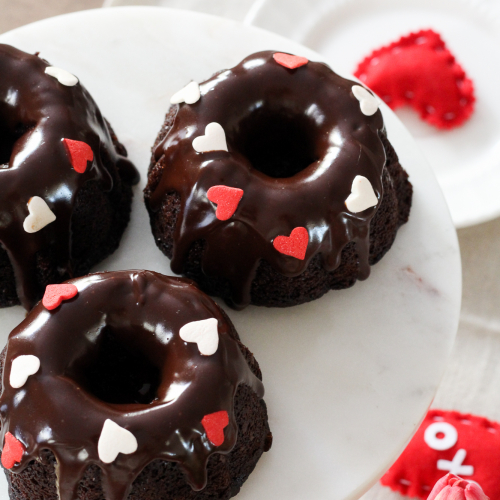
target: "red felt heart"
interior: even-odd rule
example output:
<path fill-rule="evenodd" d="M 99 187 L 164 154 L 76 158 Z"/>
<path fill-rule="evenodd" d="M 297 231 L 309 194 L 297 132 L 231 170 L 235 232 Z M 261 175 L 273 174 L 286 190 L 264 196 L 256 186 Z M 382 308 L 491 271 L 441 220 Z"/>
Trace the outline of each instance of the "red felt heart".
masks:
<path fill-rule="evenodd" d="M 417 432 L 403 453 L 381 480 L 382 484 L 408 497 L 418 497 L 426 499 L 436 482 L 449 472 L 468 480 L 472 480 L 480 484 L 486 495 L 492 499 L 500 499 L 500 482 L 497 477 L 500 466 L 500 424 L 477 416 L 463 414 L 453 411 L 430 410 Z M 453 463 L 453 469 L 449 470 Z"/>
<path fill-rule="evenodd" d="M 289 237 L 285 236 L 278 236 L 273 240 L 273 245 L 279 252 L 296 258 L 302 260 L 305 258 L 307 248 L 309 240 L 309 237 L 307 229 L 303 227 L 296 227 L 291 233 Z"/>
<path fill-rule="evenodd" d="M 444 43 L 439 34 L 431 30 L 423 30 L 401 38 L 396 42 L 374 51 L 359 64 L 355 72 L 357 77 L 383 99 L 393 109 L 405 104 L 412 106 L 420 115 L 422 119 L 439 128 L 450 129 L 463 123 L 472 113 L 475 99 L 473 85 Z"/>
<path fill-rule="evenodd" d="M 59 285 L 47 285 L 42 301 L 43 306 L 48 310 L 52 310 L 56 308 L 60 305 L 63 300 L 68 300 L 72 298 L 77 295 L 78 291 L 77 287 L 72 284 L 63 284 Z"/>
<path fill-rule="evenodd" d="M 307 58 L 284 53 L 274 53 L 273 56 L 274 60 L 279 64 L 289 69 L 295 69 L 304 65 L 308 63 L 309 61 Z"/>
<path fill-rule="evenodd" d="M 3 466 L 7 469 L 11 469 L 15 464 L 20 462 L 25 450 L 23 444 L 17 439 L 8 431 L 5 436 L 5 441 L 1 456 L 1 462 Z"/>
<path fill-rule="evenodd" d="M 229 417 L 227 411 L 219 411 L 214 413 L 210 414 L 204 416 L 202 420 L 202 424 L 207 434 L 207 436 L 211 443 L 215 446 L 221 446 L 224 441 L 224 429 L 229 423 Z"/>
<path fill-rule="evenodd" d="M 218 185 L 210 188 L 207 192 L 207 196 L 210 201 L 217 204 L 216 215 L 217 219 L 222 220 L 227 220 L 234 214 L 241 199 L 244 193 L 242 189 L 230 187 L 222 185 Z"/>
<path fill-rule="evenodd" d="M 64 138 L 63 142 L 68 152 L 73 167 L 76 172 L 80 173 L 84 173 L 86 170 L 88 161 L 93 161 L 94 157 L 93 151 L 89 145 L 84 142 Z"/>

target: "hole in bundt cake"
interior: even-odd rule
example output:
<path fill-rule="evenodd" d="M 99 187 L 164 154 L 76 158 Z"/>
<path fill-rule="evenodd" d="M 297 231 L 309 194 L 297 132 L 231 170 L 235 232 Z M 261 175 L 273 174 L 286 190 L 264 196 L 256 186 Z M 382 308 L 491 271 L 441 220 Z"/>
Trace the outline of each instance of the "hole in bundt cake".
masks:
<path fill-rule="evenodd" d="M 82 358 L 75 363 L 68 375 L 92 395 L 105 402 L 115 404 L 150 404 L 157 398 L 157 392 L 161 379 L 160 370 L 142 353 L 124 344 L 109 326 L 103 328 L 94 347 Z"/>
<path fill-rule="evenodd" d="M 315 151 L 314 135 L 317 127 L 313 121 L 302 115 L 291 116 L 285 113 L 270 111 L 261 108 L 252 113 L 240 123 L 237 135 L 232 142 L 236 149 L 247 158 L 255 169 L 270 177 L 277 178 L 283 178 L 292 177 L 306 168 L 312 163 L 318 160 L 318 156 Z"/>
<path fill-rule="evenodd" d="M 19 138 L 24 135 L 29 128 L 21 124 L 20 124 L 13 130 L 10 129 L 4 126 L 0 122 L 0 166 L 8 165 L 14 146 L 14 145 Z"/>

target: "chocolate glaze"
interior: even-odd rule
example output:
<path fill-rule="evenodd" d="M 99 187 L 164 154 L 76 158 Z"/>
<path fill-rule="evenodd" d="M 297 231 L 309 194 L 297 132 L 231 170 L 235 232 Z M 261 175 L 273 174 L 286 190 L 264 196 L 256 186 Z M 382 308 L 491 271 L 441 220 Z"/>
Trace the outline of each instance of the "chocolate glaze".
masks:
<path fill-rule="evenodd" d="M 40 302 L 22 323 L 10 334 L 3 373 L 3 390 L 0 400 L 0 412 L 2 423 L 2 444 L 6 432 L 10 432 L 27 447 L 21 463 L 14 466 L 12 473 L 20 472 L 44 449 L 52 450 L 58 462 L 58 487 L 61 500 L 73 500 L 79 481 L 89 464 L 96 464 L 101 468 L 103 487 L 106 497 L 111 500 L 126 500 L 134 480 L 145 466 L 156 459 L 178 462 L 194 490 L 202 489 L 206 483 L 206 463 L 213 453 L 229 453 L 237 441 L 237 426 L 233 411 L 233 399 L 240 384 L 248 384 L 262 399 L 264 391 L 261 381 L 252 373 L 231 331 L 231 327 L 216 304 L 188 280 L 168 277 L 149 271 L 120 271 L 92 275 L 69 281 L 77 286 L 79 294 L 53 311 L 47 311 Z M 159 370 L 159 384 L 151 403 L 106 402 L 87 390 L 91 368 L 110 332 L 119 344 L 147 359 L 151 369 Z M 129 455 L 119 454 L 116 460 L 107 466 L 98 459 L 97 444 L 105 419 L 110 419 L 133 433 L 138 442 L 138 451 Z M 196 344 L 183 342 L 179 335 L 180 328 L 187 323 L 214 317 L 218 319 L 219 345 L 217 352 L 211 356 L 201 355 Z M 13 359 L 24 354 L 33 354 L 41 359 L 41 369 L 20 389 L 13 389 L 8 382 Z M 224 444 L 216 448 L 207 438 L 201 421 L 205 415 L 221 410 L 228 411 L 230 423 L 224 430 Z"/>
<path fill-rule="evenodd" d="M 30 309 L 42 293 L 36 283 L 36 253 L 49 246 L 55 255 L 61 277 L 72 276 L 71 261 L 71 217 L 78 190 L 89 181 L 98 180 L 107 192 L 113 189 L 113 179 L 104 164 L 104 157 L 116 165 L 125 181 L 133 183 L 138 181 L 138 173 L 133 165 L 124 157 L 116 153 L 109 131 L 97 106 L 87 91 L 80 83 L 71 87 L 60 84 L 56 78 L 45 74 L 45 69 L 49 64 L 37 56 L 28 54 L 7 45 L 0 44 L 0 164 L 0 193 L 0 243 L 7 252 L 15 274 L 18 297 L 25 308 Z M 42 196 L 56 216 L 56 220 L 38 232 L 29 234 L 23 230 L 23 221 L 29 215 L 27 204 L 32 196 Z M 86 142 L 94 151 L 94 160 L 83 175 L 73 169 L 62 138 Z"/>
<path fill-rule="evenodd" d="M 220 72 L 200 85 L 201 98 L 196 104 L 178 104 L 174 123 L 164 139 L 154 150 L 154 159 L 163 169 L 159 184 L 146 187 L 146 203 L 152 212 L 160 210 L 166 195 L 175 191 L 180 195 L 181 207 L 175 232 L 171 267 L 174 272 L 182 274 L 189 249 L 196 240 L 205 240 L 202 269 L 206 275 L 226 278 L 231 288 L 230 306 L 241 309 L 250 303 L 251 282 L 262 258 L 286 276 L 293 277 L 302 273 L 316 254 L 321 254 L 325 269 L 332 272 L 339 265 L 342 250 L 349 241 L 356 242 L 359 261 L 359 279 L 366 279 L 371 271 L 368 263 L 370 222 L 376 211 L 376 206 L 357 214 L 350 213 L 345 205 L 354 177 L 359 174 L 369 179 L 380 202 L 383 194 L 382 173 L 386 157 L 380 134 L 385 133 L 381 111 L 366 117 L 350 88 L 358 83 L 341 78 L 325 64 L 313 61 L 292 71 L 276 63 L 271 50 L 250 55 L 234 68 Z M 207 198 L 206 193 L 211 186 L 222 185 L 243 189 L 244 195 L 235 213 L 227 222 L 215 218 L 215 206 Z M 289 236 L 294 227 L 308 228 L 309 242 L 305 259 L 301 260 L 279 253 L 271 244 L 277 235 Z M 221 124 L 225 132 L 229 152 L 196 153 L 192 145 L 193 138 L 204 134 L 206 125 L 212 122 Z M 294 148 L 303 165 L 302 169 L 262 165 L 272 154 L 272 143 L 282 142 L 289 148 Z M 273 171 L 272 177 L 259 170 Z M 246 139 L 254 136 L 250 145 Z"/>

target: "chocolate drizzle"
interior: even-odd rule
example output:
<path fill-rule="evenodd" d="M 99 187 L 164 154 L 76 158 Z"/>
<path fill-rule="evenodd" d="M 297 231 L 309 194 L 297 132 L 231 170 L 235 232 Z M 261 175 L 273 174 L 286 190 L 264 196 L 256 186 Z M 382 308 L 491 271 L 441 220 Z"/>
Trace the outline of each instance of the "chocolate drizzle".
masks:
<path fill-rule="evenodd" d="M 74 500 L 80 479 L 90 464 L 97 464 L 102 470 L 101 478 L 105 495 L 109 500 L 125 500 L 134 480 L 146 465 L 156 459 L 178 462 L 194 490 L 203 489 L 206 483 L 206 464 L 212 453 L 229 453 L 237 441 L 237 426 L 233 410 L 233 399 L 240 384 L 249 385 L 261 399 L 264 393 L 263 384 L 252 372 L 231 332 L 231 327 L 216 304 L 187 280 L 167 277 L 148 271 L 121 271 L 91 275 L 70 281 L 79 289 L 78 295 L 53 311 L 47 311 L 40 302 L 22 323 L 10 334 L 3 373 L 3 390 L 0 400 L 2 427 L 2 443 L 7 432 L 11 432 L 27 448 L 22 460 L 11 472 L 20 472 L 45 449 L 52 451 L 57 459 L 59 493 L 61 500 Z M 137 452 L 127 455 L 120 454 L 109 466 L 98 459 L 97 444 L 105 419 L 110 419 L 133 433 L 138 442 Z M 196 344 L 182 341 L 178 330 L 187 323 L 213 317 L 218 319 L 219 344 L 217 352 L 209 357 L 201 355 Z M 23 354 L 33 354 L 41 359 L 41 369 L 20 389 L 13 389 L 8 382 L 12 360 Z M 229 424 L 224 431 L 224 443 L 218 448 L 209 441 L 201 422 L 204 416 L 225 409 L 229 415 Z M 121 380 L 116 380 L 117 360 L 124 351 L 137 358 L 120 373 Z M 149 403 L 138 403 L 136 397 L 150 399 Z M 120 385 L 127 385 L 128 389 L 120 394 Z M 96 397 L 96 387 L 103 391 Z M 101 380 L 95 380 L 96 374 L 101 374 Z"/>
<path fill-rule="evenodd" d="M 171 267 L 174 272 L 182 274 L 189 250 L 198 239 L 206 242 L 201 264 L 204 274 L 226 279 L 231 289 L 230 306 L 241 309 L 251 302 L 251 284 L 261 260 L 265 260 L 285 276 L 293 277 L 301 274 L 315 255 L 321 254 L 324 268 L 333 272 L 340 263 L 342 249 L 351 241 L 356 242 L 359 261 L 358 279 L 366 279 L 369 274 L 369 226 L 377 207 L 355 214 L 348 211 L 345 202 L 356 174 L 369 178 L 380 204 L 383 195 L 382 174 L 386 157 L 380 134 L 385 133 L 381 111 L 365 117 L 351 89 L 357 83 L 340 77 L 325 64 L 310 61 L 304 66 L 291 70 L 276 63 L 272 50 L 251 55 L 234 68 L 220 72 L 200 85 L 201 97 L 195 104 L 178 104 L 172 127 L 154 150 L 154 162 L 163 169 L 159 183 L 146 186 L 145 195 L 149 211 L 159 211 L 168 194 L 175 192 L 180 195 L 181 207 L 175 230 Z M 243 189 L 244 194 L 234 215 L 227 222 L 215 218 L 215 206 L 207 198 L 207 190 L 216 184 Z M 281 254 L 271 244 L 278 235 L 288 236 L 295 227 L 307 227 L 309 242 L 304 261 Z M 224 128 L 229 152 L 196 153 L 192 145 L 193 138 L 204 135 L 206 124 L 218 122 Z"/>
<path fill-rule="evenodd" d="M 105 191 L 111 191 L 113 187 L 113 177 L 104 165 L 104 156 L 118 167 L 122 179 L 134 184 L 138 179 L 138 174 L 134 166 L 124 157 L 116 153 L 109 131 L 97 106 L 85 88 L 79 83 L 73 87 L 64 86 L 55 78 L 44 73 L 48 63 L 37 56 L 28 54 L 7 45 L 0 45 L 0 243 L 7 252 L 15 274 L 18 297 L 24 307 L 29 310 L 44 292 L 38 289 L 36 274 L 36 255 L 43 249 L 50 248 L 55 258 L 61 278 L 72 275 L 71 262 L 71 220 L 77 193 L 87 182 L 97 180 Z M 39 196 L 45 200 L 56 217 L 55 221 L 36 233 L 27 233 L 23 228 L 23 223 L 28 214 L 27 203 L 32 196 Z M 78 173 L 72 168 L 70 159 L 63 142 L 64 138 L 82 141 L 88 144 L 94 152 L 94 160 L 83 175 Z"/>

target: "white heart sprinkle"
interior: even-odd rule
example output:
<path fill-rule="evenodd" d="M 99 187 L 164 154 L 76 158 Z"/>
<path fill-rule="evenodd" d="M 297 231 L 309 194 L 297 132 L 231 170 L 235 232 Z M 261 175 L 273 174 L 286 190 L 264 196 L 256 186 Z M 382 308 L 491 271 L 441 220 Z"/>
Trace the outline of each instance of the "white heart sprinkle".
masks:
<path fill-rule="evenodd" d="M 200 98 L 200 88 L 198 82 L 191 82 L 171 97 L 170 102 L 172 104 L 178 104 L 184 102 L 188 104 L 193 104 L 197 102 Z"/>
<path fill-rule="evenodd" d="M 25 231 L 29 233 L 34 233 L 40 230 L 47 225 L 56 220 L 56 217 L 43 199 L 37 196 L 33 196 L 29 201 L 27 205 L 30 216 L 29 214 L 25 219 L 23 225 Z"/>
<path fill-rule="evenodd" d="M 63 69 L 51 66 L 45 68 L 45 73 L 57 79 L 62 85 L 69 86 L 75 86 L 79 81 L 77 77 L 69 72 Z"/>
<path fill-rule="evenodd" d="M 16 389 L 23 387 L 29 376 L 37 373 L 40 367 L 40 359 L 33 355 L 22 355 L 17 357 L 12 361 L 9 381 L 11 386 Z"/>
<path fill-rule="evenodd" d="M 210 318 L 203 320 L 190 322 L 182 327 L 179 332 L 180 336 L 183 341 L 197 343 L 200 354 L 207 356 L 213 355 L 217 350 L 219 341 L 218 326 L 218 322 L 216 318 Z"/>
<path fill-rule="evenodd" d="M 363 87 L 359 85 L 353 85 L 352 90 L 353 94 L 360 103 L 360 108 L 363 114 L 367 116 L 371 116 L 376 113 L 379 107 L 379 103 L 376 97 Z"/>
<path fill-rule="evenodd" d="M 195 150 L 200 153 L 214 151 L 228 151 L 224 129 L 222 127 L 219 123 L 213 122 L 206 126 L 204 136 L 200 136 L 195 138 L 192 143 Z"/>
<path fill-rule="evenodd" d="M 357 213 L 374 206 L 378 205 L 378 200 L 376 195 L 370 182 L 366 177 L 358 175 L 354 178 L 351 189 L 351 193 L 345 201 L 345 205 L 350 212 Z"/>
<path fill-rule="evenodd" d="M 104 424 L 98 443 L 98 454 L 101 461 L 105 463 L 111 463 L 115 460 L 119 453 L 128 454 L 134 453 L 137 449 L 138 445 L 137 440 L 131 432 L 115 423 L 114 421 L 107 419 Z"/>

